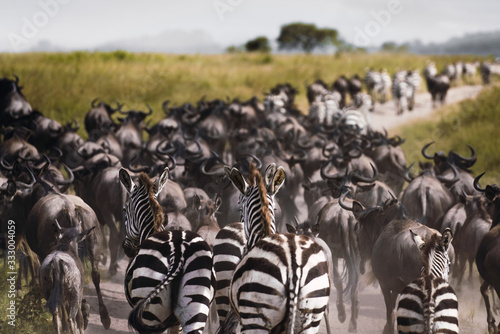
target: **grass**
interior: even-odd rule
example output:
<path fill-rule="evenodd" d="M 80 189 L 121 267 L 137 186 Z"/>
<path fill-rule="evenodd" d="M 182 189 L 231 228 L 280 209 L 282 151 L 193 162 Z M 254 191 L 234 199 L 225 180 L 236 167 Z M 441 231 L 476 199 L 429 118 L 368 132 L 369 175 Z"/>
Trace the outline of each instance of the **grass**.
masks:
<path fill-rule="evenodd" d="M 432 141 L 436 143 L 428 149 L 430 153 L 441 150 L 447 153 L 452 150 L 466 156 L 470 156 L 470 151 L 465 144 L 473 146 L 477 152 L 477 161 L 472 169 L 476 175 L 487 172 L 480 182 L 482 186 L 493 183 L 500 183 L 500 137 L 498 133 L 500 122 L 500 86 L 493 86 L 485 89 L 474 99 L 465 100 L 455 105 L 446 106 L 437 112 L 433 120 L 423 121 L 409 124 L 392 131 L 401 135 L 407 141 L 402 145 L 408 162 L 425 160 L 420 153 L 423 146 Z"/>
<path fill-rule="evenodd" d="M 485 59 L 474 56 L 426 56 L 407 54 L 382 54 L 304 55 L 236 54 L 204 55 L 136 54 L 123 51 L 107 52 L 0 54 L 0 77 L 18 75 L 24 88 L 25 96 L 32 106 L 49 117 L 65 122 L 74 118 L 82 124 L 85 113 L 89 110 L 91 101 L 97 97 L 109 103 L 118 100 L 125 104 L 125 108 L 145 110 L 148 103 L 155 111 L 152 120 L 157 121 L 163 117 L 161 106 L 163 101 L 170 100 L 175 106 L 187 102 L 194 103 L 204 96 L 208 99 L 235 97 L 246 99 L 256 96 L 262 98 L 263 92 L 278 83 L 289 82 L 301 91 L 296 100 L 300 110 L 308 110 L 304 85 L 320 78 L 331 84 L 341 73 L 350 76 L 356 73 L 363 75 L 367 67 L 378 69 L 385 68 L 391 73 L 399 69 L 423 69 L 428 58 L 435 61 L 438 69 L 444 68 L 445 64 L 459 60 L 472 61 Z M 80 129 L 80 134 L 86 138 L 84 131 Z"/>

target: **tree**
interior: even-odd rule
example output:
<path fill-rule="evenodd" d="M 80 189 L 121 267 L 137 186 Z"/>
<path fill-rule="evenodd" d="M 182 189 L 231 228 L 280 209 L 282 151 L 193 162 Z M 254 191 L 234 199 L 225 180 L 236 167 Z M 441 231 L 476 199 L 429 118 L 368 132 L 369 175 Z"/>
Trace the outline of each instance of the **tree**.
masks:
<path fill-rule="evenodd" d="M 404 44 L 398 46 L 396 43 L 392 42 L 386 42 L 382 44 L 381 49 L 382 52 L 397 53 L 401 53 L 408 52 L 408 46 Z"/>
<path fill-rule="evenodd" d="M 296 23 L 292 23 L 287 25 L 282 26 L 281 29 L 280 35 L 277 40 L 279 44 L 279 49 L 301 49 L 307 53 L 309 53 L 319 47 L 325 47 L 329 45 L 337 45 L 339 42 L 337 30 L 328 28 L 317 28 L 314 24 Z"/>
<path fill-rule="evenodd" d="M 269 41 L 267 37 L 265 37 L 261 36 L 249 41 L 245 44 L 245 48 L 247 52 L 270 52 L 271 48 L 269 44 Z"/>

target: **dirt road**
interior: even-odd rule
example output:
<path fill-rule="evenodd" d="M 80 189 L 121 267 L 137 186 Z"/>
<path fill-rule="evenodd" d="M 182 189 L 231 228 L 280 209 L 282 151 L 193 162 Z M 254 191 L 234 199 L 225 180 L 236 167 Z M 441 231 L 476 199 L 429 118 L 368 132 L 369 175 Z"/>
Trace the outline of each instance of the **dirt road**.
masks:
<path fill-rule="evenodd" d="M 110 279 L 105 268 L 101 269 L 102 275 L 102 281 L 101 286 L 105 301 L 112 319 L 111 328 L 107 331 L 103 329 L 97 312 L 98 306 L 94 288 L 91 283 L 86 286 L 85 295 L 91 306 L 91 315 L 89 325 L 85 333 L 89 334 L 120 333 L 131 333 L 127 323 L 128 315 L 131 309 L 125 299 L 123 283 L 127 261 L 123 260 L 119 262 L 119 273 Z M 477 271 L 474 276 L 473 285 L 458 293 L 460 311 L 460 332 L 464 334 L 487 333 L 486 316 L 479 291 L 479 279 Z M 359 292 L 360 308 L 357 334 L 380 334 L 385 324 L 385 305 L 378 286 L 362 287 Z M 415 108 L 411 113 L 406 112 L 401 116 L 396 116 L 394 104 L 391 100 L 383 105 L 376 105 L 375 111 L 372 115 L 371 124 L 374 129 L 393 129 L 400 125 L 417 119 L 430 117 L 434 111 L 431 107 L 430 95 L 426 93 L 417 94 Z M 465 99 L 475 97 L 479 92 L 482 86 L 464 86 L 449 90 L 447 103 L 451 104 Z M 330 321 L 332 333 L 348 333 L 348 323 L 350 315 L 350 305 L 346 305 L 347 317 L 346 321 L 342 324 L 337 320 L 337 313 L 334 296 L 332 296 L 331 305 Z M 320 333 L 326 334 L 326 328 L 322 322 Z"/>

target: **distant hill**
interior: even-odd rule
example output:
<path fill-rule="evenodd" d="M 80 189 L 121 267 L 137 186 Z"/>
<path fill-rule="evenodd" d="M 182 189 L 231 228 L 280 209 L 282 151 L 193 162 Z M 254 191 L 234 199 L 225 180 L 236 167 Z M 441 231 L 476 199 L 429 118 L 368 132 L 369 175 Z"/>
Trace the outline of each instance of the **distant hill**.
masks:
<path fill-rule="evenodd" d="M 417 40 L 409 43 L 407 43 L 410 52 L 422 54 L 467 54 L 488 55 L 492 54 L 496 56 L 500 56 L 500 31 L 496 31 L 492 32 L 470 33 L 460 37 L 455 37 L 443 43 L 434 43 L 424 44 Z"/>

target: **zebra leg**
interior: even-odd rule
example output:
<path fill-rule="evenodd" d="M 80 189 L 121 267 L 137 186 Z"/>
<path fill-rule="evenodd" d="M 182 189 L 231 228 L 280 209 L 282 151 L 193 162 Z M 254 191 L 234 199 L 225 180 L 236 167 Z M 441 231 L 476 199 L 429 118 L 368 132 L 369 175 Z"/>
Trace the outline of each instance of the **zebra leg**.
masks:
<path fill-rule="evenodd" d="M 497 333 L 497 328 L 495 324 L 495 319 L 492 313 L 492 311 L 490 301 L 488 296 L 488 292 L 490 284 L 488 282 L 484 281 L 480 288 L 480 291 L 484 301 L 486 309 L 487 315 L 488 330 L 490 334 Z"/>
<path fill-rule="evenodd" d="M 333 263 L 333 271 L 334 285 L 337 292 L 337 299 L 336 304 L 338 312 L 338 320 L 342 323 L 345 321 L 346 317 L 346 313 L 344 304 L 343 299 L 343 293 L 344 293 L 342 280 L 338 269 L 338 257 L 334 256 L 332 257 Z M 332 255 L 334 254 L 332 251 Z"/>

